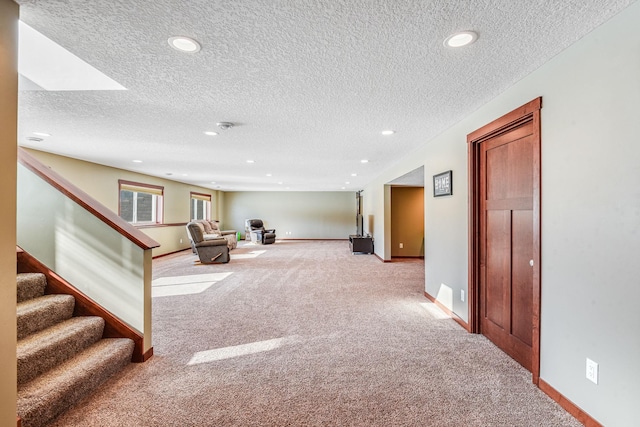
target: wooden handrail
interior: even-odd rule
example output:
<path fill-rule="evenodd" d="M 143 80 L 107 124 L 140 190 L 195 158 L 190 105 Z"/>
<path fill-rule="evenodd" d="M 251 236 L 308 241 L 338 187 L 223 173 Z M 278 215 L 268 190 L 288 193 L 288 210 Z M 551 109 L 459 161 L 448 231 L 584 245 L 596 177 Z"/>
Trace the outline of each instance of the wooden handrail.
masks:
<path fill-rule="evenodd" d="M 34 157 L 21 148 L 18 148 L 18 161 L 24 166 L 69 198 L 77 203 L 98 218 L 117 232 L 144 250 L 152 249 L 161 246 L 156 241 L 137 229 L 82 190 L 43 164 Z"/>

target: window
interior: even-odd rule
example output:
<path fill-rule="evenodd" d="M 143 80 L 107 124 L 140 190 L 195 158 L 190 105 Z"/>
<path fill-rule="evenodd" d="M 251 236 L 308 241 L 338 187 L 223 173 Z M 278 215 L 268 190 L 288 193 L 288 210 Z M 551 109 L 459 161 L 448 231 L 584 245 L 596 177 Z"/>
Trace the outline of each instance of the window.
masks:
<path fill-rule="evenodd" d="M 119 180 L 119 216 L 130 223 L 142 225 L 162 223 L 163 199 L 163 187 L 152 185 Z"/>
<path fill-rule="evenodd" d="M 190 197 L 190 218 L 193 220 L 205 219 L 209 220 L 211 217 L 211 195 L 199 193 L 191 192 Z"/>

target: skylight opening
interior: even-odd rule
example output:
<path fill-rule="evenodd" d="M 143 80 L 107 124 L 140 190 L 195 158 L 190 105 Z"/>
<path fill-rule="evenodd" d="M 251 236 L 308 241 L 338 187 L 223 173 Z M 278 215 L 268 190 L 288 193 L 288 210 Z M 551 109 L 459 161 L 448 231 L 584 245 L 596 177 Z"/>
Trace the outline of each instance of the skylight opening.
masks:
<path fill-rule="evenodd" d="M 30 82 L 47 91 L 78 91 L 101 90 L 127 90 L 127 89 L 86 62 L 23 22 L 19 20 L 19 53 L 18 70 L 20 74 Z"/>

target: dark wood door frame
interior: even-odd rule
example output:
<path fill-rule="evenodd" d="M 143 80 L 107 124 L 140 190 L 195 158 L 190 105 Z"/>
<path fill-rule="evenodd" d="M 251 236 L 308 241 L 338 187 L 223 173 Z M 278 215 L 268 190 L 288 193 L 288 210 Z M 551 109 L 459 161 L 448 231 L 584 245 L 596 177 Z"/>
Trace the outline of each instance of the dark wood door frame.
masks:
<path fill-rule="evenodd" d="M 480 333 L 481 298 L 480 283 L 480 220 L 481 216 L 480 207 L 480 153 L 481 143 L 523 124 L 531 121 L 533 126 L 533 135 L 536 141 L 533 156 L 533 258 L 534 262 L 533 271 L 533 306 L 532 339 L 532 381 L 537 385 L 539 381 L 540 367 L 540 299 L 541 293 L 540 266 L 541 184 L 541 158 L 540 111 L 543 99 L 539 97 L 467 135 L 468 149 L 469 207 L 469 281 L 469 330 L 473 333 Z"/>

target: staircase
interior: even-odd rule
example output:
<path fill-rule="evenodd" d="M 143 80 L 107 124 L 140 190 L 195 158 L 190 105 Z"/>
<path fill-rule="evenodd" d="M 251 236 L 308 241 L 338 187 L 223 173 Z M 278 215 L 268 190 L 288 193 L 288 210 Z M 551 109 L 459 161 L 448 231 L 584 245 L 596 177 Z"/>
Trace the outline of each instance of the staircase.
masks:
<path fill-rule="evenodd" d="M 34 427 L 45 426 L 60 414 L 92 392 L 112 375 L 127 366 L 133 358 L 134 342 L 127 338 L 103 338 L 105 322 L 100 316 L 74 316 L 75 297 L 68 295 L 45 295 L 46 279 L 43 273 L 19 273 L 17 277 L 17 366 L 18 392 L 17 411 L 24 427 Z"/>

